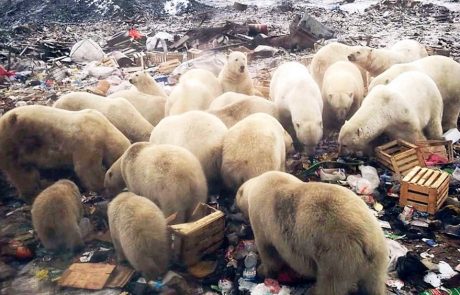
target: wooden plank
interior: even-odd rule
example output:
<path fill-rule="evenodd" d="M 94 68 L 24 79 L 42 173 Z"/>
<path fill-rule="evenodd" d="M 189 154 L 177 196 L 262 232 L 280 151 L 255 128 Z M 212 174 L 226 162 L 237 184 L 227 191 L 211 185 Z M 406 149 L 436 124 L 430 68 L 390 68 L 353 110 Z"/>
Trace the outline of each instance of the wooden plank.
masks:
<path fill-rule="evenodd" d="M 419 179 L 423 177 L 423 175 L 429 170 L 426 168 L 422 168 L 417 175 L 415 175 L 413 179 L 412 178 L 411 183 L 415 183 L 418 184 Z"/>
<path fill-rule="evenodd" d="M 406 197 L 407 200 L 410 200 L 419 202 L 427 204 L 429 196 L 426 194 L 420 194 L 412 192 L 409 192 L 409 193 Z"/>
<path fill-rule="evenodd" d="M 395 160 L 399 160 L 410 156 L 416 154 L 416 151 L 412 149 L 408 149 L 408 150 L 402 152 L 396 155 L 393 156 L 397 159 Z"/>
<path fill-rule="evenodd" d="M 422 204 L 415 202 L 411 202 L 409 199 L 407 202 L 407 205 L 409 205 L 413 206 L 416 210 L 424 212 L 427 212 L 428 208 L 428 206 L 424 204 Z"/>
<path fill-rule="evenodd" d="M 400 170 L 402 174 L 406 174 L 407 173 L 414 167 L 419 165 L 418 161 L 414 161 L 414 162 L 407 163 L 404 165 L 398 165 L 398 169 Z"/>
<path fill-rule="evenodd" d="M 398 142 L 399 144 L 410 148 L 415 149 L 417 148 L 417 146 L 407 141 L 403 140 L 398 140 Z"/>
<path fill-rule="evenodd" d="M 426 186 L 425 185 L 425 184 L 430 177 L 435 171 L 430 169 L 429 169 L 425 175 L 423 175 L 423 176 L 418 183 L 418 184 Z"/>
<path fill-rule="evenodd" d="M 426 186 L 430 187 L 436 180 L 439 176 L 439 173 L 435 172 L 437 173 L 433 173 L 430 178 L 429 178 L 425 184 Z"/>
<path fill-rule="evenodd" d="M 412 169 L 403 179 L 404 182 L 410 182 L 410 181 L 418 172 L 419 170 L 420 172 L 421 167 L 417 166 L 413 168 Z"/>
<path fill-rule="evenodd" d="M 433 183 L 431 187 L 436 188 L 437 188 L 445 181 L 446 181 L 449 176 L 449 174 L 444 172 L 442 172 L 440 176 L 435 182 L 436 183 Z"/>
<path fill-rule="evenodd" d="M 385 150 L 385 154 L 386 153 L 390 155 L 398 154 L 396 153 L 402 152 L 402 147 L 400 146 L 394 146 L 396 147 L 392 147 Z"/>
<path fill-rule="evenodd" d="M 385 150 L 389 148 L 398 144 L 398 141 L 396 140 L 389 142 L 383 145 L 377 147 L 377 149 L 381 150 L 379 151 Z"/>
<path fill-rule="evenodd" d="M 399 166 L 401 166 L 411 162 L 418 162 L 418 158 L 416 153 L 414 153 L 414 154 L 407 157 L 403 159 L 400 159 L 398 162 Z"/>

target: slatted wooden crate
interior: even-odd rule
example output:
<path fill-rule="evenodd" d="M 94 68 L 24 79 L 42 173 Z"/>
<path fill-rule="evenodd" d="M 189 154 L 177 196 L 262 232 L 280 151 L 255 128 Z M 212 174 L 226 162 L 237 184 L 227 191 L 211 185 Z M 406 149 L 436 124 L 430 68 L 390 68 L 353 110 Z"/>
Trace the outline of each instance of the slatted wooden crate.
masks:
<path fill-rule="evenodd" d="M 188 266 L 196 264 L 206 254 L 214 253 L 222 244 L 224 237 L 225 226 L 224 213 L 205 204 L 200 204 L 192 215 L 192 220 L 197 219 L 196 221 L 182 224 L 170 225 L 169 227 L 172 237 L 172 247 L 175 260 L 183 263 Z"/>
<path fill-rule="evenodd" d="M 419 211 L 427 212 L 434 215 L 439 209 L 447 198 L 448 194 L 450 177 L 448 173 L 428 168 L 424 168 L 417 166 L 412 169 L 403 179 L 401 182 L 400 199 L 400 205 L 402 206 L 411 205 Z"/>
<path fill-rule="evenodd" d="M 413 167 L 418 166 L 425 166 L 425 163 L 419 151 L 417 146 L 406 141 L 402 140 L 394 140 L 384 145 L 380 146 L 375 149 L 376 156 L 378 161 L 383 165 L 395 173 L 403 176 L 407 174 Z"/>
<path fill-rule="evenodd" d="M 426 160 L 429 159 L 430 155 L 435 154 L 440 156 L 446 159 L 448 164 L 453 162 L 453 150 L 452 141 L 440 140 L 428 140 L 424 141 L 417 141 L 416 144 L 418 146 L 426 165 Z"/>

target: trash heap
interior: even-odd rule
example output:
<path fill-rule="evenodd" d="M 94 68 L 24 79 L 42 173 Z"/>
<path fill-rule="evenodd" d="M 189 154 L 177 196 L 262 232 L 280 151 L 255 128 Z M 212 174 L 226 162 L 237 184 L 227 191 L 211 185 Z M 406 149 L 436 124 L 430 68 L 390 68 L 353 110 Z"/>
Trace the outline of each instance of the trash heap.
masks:
<path fill-rule="evenodd" d="M 257 88 L 267 97 L 271 72 L 281 61 L 296 60 L 308 65 L 314 50 L 328 42 L 337 40 L 350 44 L 371 44 L 378 47 L 403 37 L 425 40 L 432 53 L 460 58 L 460 40 L 449 32 L 458 28 L 458 13 L 437 6 L 410 1 L 402 3 L 386 0 L 368 8 L 364 13 L 342 11 L 339 6 L 331 10 L 297 7 L 288 2 L 272 8 L 259 8 L 236 3 L 223 10 L 207 8 L 197 12 L 174 17 L 164 16 L 155 26 L 145 18 L 115 22 L 111 25 L 89 24 L 83 28 L 73 24 L 14 24 L 1 38 L 6 41 L 0 48 L 0 115 L 14 107 L 31 104 L 51 105 L 59 96 L 69 91 L 89 91 L 103 96 L 132 86 L 127 80 L 131 73 L 145 69 L 168 91 L 182 73 L 191 68 L 206 68 L 217 74 L 224 64 L 226 50 L 233 49 L 248 52 L 251 73 Z M 259 260 L 250 226 L 233 205 L 233 196 L 223 193 L 211 197 L 211 201 L 196 209 L 196 222 L 170 226 L 171 235 L 190 247 L 175 248 L 175 260 L 170 271 L 161 280 L 148 282 L 126 265 L 117 265 L 106 220 L 107 200 L 96 194 L 83 194 L 85 217 L 80 226 L 85 232 L 85 249 L 75 255 L 54 255 L 45 251 L 33 234 L 29 206 L 15 198 L 14 190 L 0 176 L 0 223 L 0 286 L 5 294 L 85 294 L 91 290 L 91 294 L 232 294 L 304 294 L 313 283 L 302 279 L 290 269 L 284 269 L 277 278 L 263 280 L 258 277 L 257 268 Z M 410 144 L 402 141 L 392 142 L 378 148 L 375 157 L 339 158 L 336 133 L 327 134 L 312 158 L 296 154 L 287 160 L 288 171 L 305 181 L 320 181 L 338 184 L 352 189 L 363 199 L 378 219 L 385 232 L 390 253 L 388 291 L 392 294 L 455 294 L 460 291 L 460 203 L 457 197 L 460 193 L 459 131 L 454 129 L 445 134 L 445 141 Z"/>

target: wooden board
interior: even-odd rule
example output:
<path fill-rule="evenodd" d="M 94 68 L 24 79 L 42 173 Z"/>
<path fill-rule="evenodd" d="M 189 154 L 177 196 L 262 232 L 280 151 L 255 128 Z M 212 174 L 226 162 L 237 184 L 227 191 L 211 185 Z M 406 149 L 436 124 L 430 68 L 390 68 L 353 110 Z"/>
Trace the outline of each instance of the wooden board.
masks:
<path fill-rule="evenodd" d="M 103 289 L 108 279 L 115 268 L 115 265 L 113 265 L 102 263 L 74 263 L 65 271 L 58 282 L 59 286 L 94 290 L 98 290 Z"/>

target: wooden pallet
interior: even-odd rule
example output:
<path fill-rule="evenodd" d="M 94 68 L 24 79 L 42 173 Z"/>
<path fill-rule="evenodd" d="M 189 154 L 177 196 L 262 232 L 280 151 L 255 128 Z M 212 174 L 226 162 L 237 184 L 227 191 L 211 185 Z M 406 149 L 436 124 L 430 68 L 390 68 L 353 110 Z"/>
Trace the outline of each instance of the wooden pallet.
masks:
<path fill-rule="evenodd" d="M 173 256 L 176 261 L 181 262 L 188 266 L 198 263 L 203 256 L 215 252 L 221 245 L 224 238 L 225 224 L 224 213 L 205 204 L 200 204 L 192 215 L 192 220 L 197 219 L 196 221 L 182 224 L 170 225 L 169 228 L 172 236 Z M 198 219 L 201 215 L 202 217 Z"/>
<path fill-rule="evenodd" d="M 401 206 L 411 205 L 419 211 L 427 212 L 434 215 L 439 209 L 447 198 L 448 194 L 450 177 L 448 173 L 428 168 L 424 168 L 417 166 L 412 169 L 403 179 L 401 182 L 400 201 Z"/>
<path fill-rule="evenodd" d="M 380 146 L 375 149 L 376 156 L 378 161 L 384 166 L 391 170 L 396 174 L 404 176 L 415 166 L 425 166 L 425 163 L 419 151 L 417 146 L 406 141 L 402 140 L 394 140 L 384 145 Z"/>
<path fill-rule="evenodd" d="M 435 154 L 445 158 L 448 162 L 446 163 L 453 163 L 453 150 L 452 141 L 440 140 L 427 140 L 425 141 L 417 141 L 416 144 L 418 146 L 424 160 L 425 162 L 429 158 L 431 154 Z"/>

